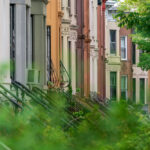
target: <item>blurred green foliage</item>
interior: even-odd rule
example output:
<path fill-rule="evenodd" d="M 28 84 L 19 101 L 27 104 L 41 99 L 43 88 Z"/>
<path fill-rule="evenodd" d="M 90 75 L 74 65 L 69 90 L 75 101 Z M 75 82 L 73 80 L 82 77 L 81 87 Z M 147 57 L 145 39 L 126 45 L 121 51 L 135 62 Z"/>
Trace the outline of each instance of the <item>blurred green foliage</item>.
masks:
<path fill-rule="evenodd" d="M 149 150 L 150 146 L 150 127 L 149 125 L 150 121 L 147 115 L 143 115 L 139 110 L 141 109 L 137 106 L 133 106 L 126 103 L 126 101 L 117 102 L 113 102 L 108 106 L 107 111 L 105 115 L 101 113 L 98 106 L 96 106 L 89 112 L 85 112 L 80 110 L 75 112 L 67 111 L 70 106 L 68 108 L 68 105 L 64 95 L 60 93 L 56 92 L 51 92 L 50 94 L 53 101 L 53 106 L 50 112 L 45 111 L 44 108 L 41 107 L 32 103 L 30 105 L 32 109 L 25 108 L 17 113 L 9 106 L 0 105 L 0 150 L 72 150 L 84 150 L 82 149 L 91 150 Z M 79 117 L 78 123 L 74 122 Z"/>

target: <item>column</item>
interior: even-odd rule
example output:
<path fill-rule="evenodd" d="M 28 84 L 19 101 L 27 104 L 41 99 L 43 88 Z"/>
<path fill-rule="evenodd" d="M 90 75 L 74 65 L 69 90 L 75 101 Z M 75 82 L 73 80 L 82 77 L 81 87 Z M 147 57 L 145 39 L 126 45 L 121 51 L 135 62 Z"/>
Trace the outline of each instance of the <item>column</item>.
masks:
<path fill-rule="evenodd" d="M 16 4 L 16 71 L 15 69 L 16 79 L 17 81 L 22 83 L 25 84 L 26 65 L 26 36 L 27 34 L 26 29 L 26 5 L 22 4 Z"/>
<path fill-rule="evenodd" d="M 93 65 L 92 56 L 90 54 L 90 92 L 93 92 Z"/>
<path fill-rule="evenodd" d="M 45 29 L 46 25 L 45 27 L 44 16 L 42 15 L 34 15 L 34 25 L 33 30 L 34 30 L 33 34 L 34 32 L 33 39 L 34 39 L 33 43 L 34 51 L 35 67 L 37 69 L 40 71 L 40 82 L 41 86 L 46 85 L 46 46 L 45 33 Z"/>
<path fill-rule="evenodd" d="M 10 18 L 9 13 L 10 15 L 9 10 L 9 0 L 0 0 L 0 69 L 1 72 L 4 70 L 1 70 L 2 68 L 3 69 L 1 65 L 7 64 L 5 65 L 8 66 L 3 68 L 7 70 L 6 71 L 4 74 L 2 73 L 0 73 L 0 82 L 5 82 L 9 83 L 11 82 L 10 77 L 10 41 L 9 24 L 10 24 L 9 21 Z"/>
<path fill-rule="evenodd" d="M 97 76 L 98 70 L 97 72 L 98 66 L 97 65 L 98 63 L 97 62 L 98 60 L 97 55 L 94 60 L 94 73 L 93 71 L 94 77 L 94 92 L 98 93 L 97 92 L 97 90 L 98 84 L 97 86 L 98 80 L 97 78 L 99 77 Z"/>
<path fill-rule="evenodd" d="M 106 72 L 106 98 L 110 99 L 110 72 L 107 67 Z"/>
<path fill-rule="evenodd" d="M 77 93 L 76 92 L 76 46 L 75 41 L 72 41 L 72 46 L 71 50 L 72 50 L 71 54 L 72 62 L 71 61 L 72 65 L 71 64 L 72 67 L 72 86 L 73 94 Z"/>
<path fill-rule="evenodd" d="M 68 51 L 68 36 L 67 35 L 63 35 L 63 64 L 67 72 L 69 71 L 68 60 L 69 56 Z M 65 72 L 64 77 L 65 81 L 69 80 L 68 79 L 67 75 Z"/>

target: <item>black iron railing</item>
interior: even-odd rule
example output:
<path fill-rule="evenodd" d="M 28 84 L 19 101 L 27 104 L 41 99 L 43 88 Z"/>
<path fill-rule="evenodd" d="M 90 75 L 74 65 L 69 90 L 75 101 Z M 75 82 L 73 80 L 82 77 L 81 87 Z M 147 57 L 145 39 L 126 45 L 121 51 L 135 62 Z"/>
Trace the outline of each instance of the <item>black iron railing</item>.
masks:
<path fill-rule="evenodd" d="M 62 88 L 71 87 L 71 78 L 63 63 L 64 62 L 60 61 L 60 72 L 61 78 L 60 83 Z"/>
<path fill-rule="evenodd" d="M 49 69 L 50 73 L 50 76 L 49 81 L 50 79 L 49 86 L 50 88 L 54 88 L 59 87 L 60 81 L 56 70 L 55 69 L 54 65 L 51 59 L 50 64 L 50 71 Z"/>

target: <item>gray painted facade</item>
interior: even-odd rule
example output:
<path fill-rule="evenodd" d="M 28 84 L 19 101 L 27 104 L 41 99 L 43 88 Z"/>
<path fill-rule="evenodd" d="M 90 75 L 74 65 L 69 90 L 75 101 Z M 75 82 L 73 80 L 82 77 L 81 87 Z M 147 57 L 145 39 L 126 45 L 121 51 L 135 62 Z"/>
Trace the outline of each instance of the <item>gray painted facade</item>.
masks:
<path fill-rule="evenodd" d="M 33 56 L 35 68 L 39 70 L 40 72 L 40 84 L 42 85 L 46 85 L 47 81 L 46 80 L 47 77 L 46 76 L 46 42 L 46 7 L 47 1 L 41 0 L 32 0 L 31 5 L 31 14 L 33 17 L 33 23 L 32 25 L 33 29 L 32 34 L 33 32 L 32 39 L 33 43 L 32 41 L 33 55 L 35 56 Z"/>

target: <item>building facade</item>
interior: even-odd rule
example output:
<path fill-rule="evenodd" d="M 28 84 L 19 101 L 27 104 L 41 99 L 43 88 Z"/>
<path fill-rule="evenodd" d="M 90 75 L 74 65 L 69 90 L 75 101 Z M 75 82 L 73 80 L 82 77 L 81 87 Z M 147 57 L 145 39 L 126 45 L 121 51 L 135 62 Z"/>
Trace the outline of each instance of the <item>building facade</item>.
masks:
<path fill-rule="evenodd" d="M 61 21 L 63 14 L 62 10 L 61 9 L 61 0 L 51 0 L 48 2 L 47 9 L 47 79 L 53 83 L 55 87 L 59 87 L 60 85 L 60 62 L 62 55 L 62 50 L 61 52 L 62 47 L 61 40 Z"/>
<path fill-rule="evenodd" d="M 97 17 L 97 29 L 98 27 L 97 31 L 98 45 L 99 52 L 98 50 L 98 93 L 97 91 L 99 99 L 103 101 L 106 99 L 106 85 L 105 80 L 106 82 L 106 78 L 105 67 L 106 69 L 105 60 L 105 31 L 105 12 L 106 4 L 105 6 L 106 0 L 101 1 L 99 0 L 98 0 Z"/>
<path fill-rule="evenodd" d="M 105 40 L 107 41 L 106 46 L 106 56 L 107 60 L 106 69 L 106 95 L 108 99 L 121 100 L 119 99 L 131 100 L 136 103 L 147 104 L 148 94 L 148 72 L 140 70 L 142 69 L 138 67 L 138 65 L 140 54 L 144 51 L 140 50 L 137 50 L 137 45 L 134 44 L 130 36 L 132 34 L 132 30 L 128 30 L 125 28 L 119 28 L 117 24 L 116 20 L 113 19 L 112 14 L 116 14 L 117 7 L 116 2 L 112 1 L 108 1 L 107 3 L 106 18 L 106 38 Z"/>
<path fill-rule="evenodd" d="M 2 5 L 0 5 L 5 7 L 1 9 L 3 10 L 5 8 L 4 12 L 1 12 L 0 15 L 2 15 L 3 22 L 1 26 L 0 25 L 1 34 L 1 38 L 6 36 L 5 45 L 2 44 L 0 49 L 1 49 L 3 58 L 0 58 L 0 61 L 6 62 L 11 65 L 9 65 L 7 78 L 12 80 L 10 81 L 17 81 L 25 85 L 25 84 L 29 83 L 30 84 L 38 84 L 42 86 L 46 84 L 46 78 L 45 74 L 46 62 L 45 57 L 46 59 L 46 41 L 45 37 L 46 29 L 45 19 L 46 15 L 46 7 L 47 1 L 23 0 L 22 1 L 18 0 L 12 0 L 6 1 L 8 0 L 4 1 L 1 1 Z"/>
<path fill-rule="evenodd" d="M 91 41 L 90 46 L 90 88 L 91 96 L 96 94 L 97 96 L 98 88 L 98 49 L 99 51 L 98 46 L 98 39 L 97 35 L 98 37 L 97 30 L 98 30 L 97 23 L 97 18 L 98 20 L 97 13 L 97 8 L 98 6 L 97 1 L 91 0 L 90 1 L 90 6 L 89 4 L 90 10 L 90 37 Z"/>
<path fill-rule="evenodd" d="M 64 14 L 62 20 L 62 56 L 62 61 L 65 68 L 66 69 L 66 73 L 63 73 L 63 76 L 66 83 L 69 82 L 71 83 L 68 83 L 72 85 L 69 85 L 73 88 L 72 89 L 74 95 L 76 92 L 76 50 L 77 32 L 77 5 L 76 0 L 72 1 L 71 0 L 65 1 L 67 0 L 62 0 L 62 10 Z"/>
<path fill-rule="evenodd" d="M 106 97 L 109 99 L 115 99 L 119 100 L 120 98 L 120 78 L 121 66 L 120 49 L 119 45 L 120 41 L 120 29 L 115 21 L 112 16 L 112 14 L 116 13 L 116 8 L 112 6 L 114 6 L 115 2 L 111 1 L 112 2 L 108 1 L 106 4 L 107 9 L 106 10 L 106 23 L 105 30 L 106 34 L 105 41 L 107 41 L 106 44 L 106 51 L 105 55 L 106 59 Z"/>
<path fill-rule="evenodd" d="M 89 0 L 77 0 L 77 19 L 78 31 L 77 48 L 77 88 L 79 88 L 81 92 L 81 95 L 87 97 L 90 95 L 90 41 L 91 43 L 90 36 L 90 30 L 89 13 Z"/>

